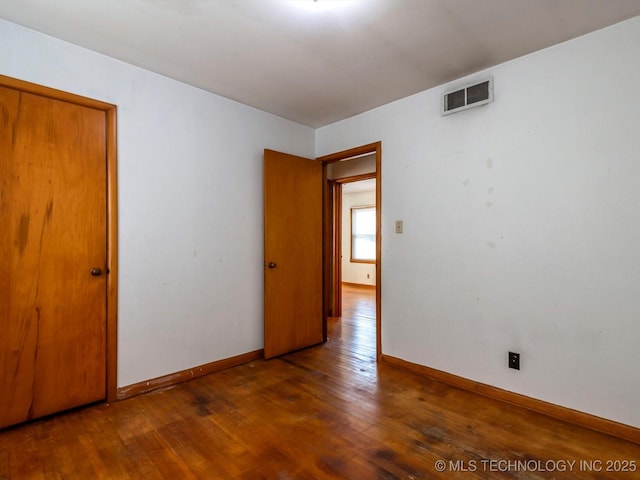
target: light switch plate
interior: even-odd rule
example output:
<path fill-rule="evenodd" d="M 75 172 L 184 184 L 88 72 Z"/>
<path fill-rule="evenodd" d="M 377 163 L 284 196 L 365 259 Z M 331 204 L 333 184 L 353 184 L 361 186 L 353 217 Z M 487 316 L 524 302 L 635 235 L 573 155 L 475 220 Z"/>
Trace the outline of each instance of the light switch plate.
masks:
<path fill-rule="evenodd" d="M 395 223 L 395 230 L 396 234 L 402 234 L 403 232 L 403 221 L 401 220 L 397 220 Z"/>

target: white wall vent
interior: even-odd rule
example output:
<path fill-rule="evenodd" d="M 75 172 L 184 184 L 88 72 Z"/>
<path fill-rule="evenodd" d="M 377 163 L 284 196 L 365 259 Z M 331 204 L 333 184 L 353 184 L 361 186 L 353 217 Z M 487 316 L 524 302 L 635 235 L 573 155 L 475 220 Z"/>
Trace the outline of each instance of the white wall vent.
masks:
<path fill-rule="evenodd" d="M 442 115 L 446 115 L 479 106 L 484 105 L 493 101 L 493 76 L 480 82 L 474 82 L 473 84 L 447 92 L 443 95 L 442 110 Z"/>

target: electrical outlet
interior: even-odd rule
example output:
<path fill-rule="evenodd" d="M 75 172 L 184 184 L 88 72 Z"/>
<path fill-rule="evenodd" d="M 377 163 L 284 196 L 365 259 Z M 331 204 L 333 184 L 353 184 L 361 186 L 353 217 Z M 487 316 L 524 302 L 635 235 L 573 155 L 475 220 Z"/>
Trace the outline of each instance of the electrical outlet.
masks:
<path fill-rule="evenodd" d="M 509 352 L 508 355 L 508 366 L 513 369 L 520 370 L 520 355 L 519 353 Z"/>

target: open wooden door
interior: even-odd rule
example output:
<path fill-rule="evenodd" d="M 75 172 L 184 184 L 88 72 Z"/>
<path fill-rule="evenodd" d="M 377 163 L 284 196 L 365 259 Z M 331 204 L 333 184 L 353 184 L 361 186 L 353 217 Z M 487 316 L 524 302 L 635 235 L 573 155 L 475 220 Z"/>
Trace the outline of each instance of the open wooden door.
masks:
<path fill-rule="evenodd" d="M 264 260 L 265 264 L 264 285 L 264 354 L 267 359 L 323 342 L 323 269 L 322 244 L 323 240 L 322 221 L 323 198 L 322 193 L 322 162 L 268 150 L 264 151 Z"/>
<path fill-rule="evenodd" d="M 106 398 L 107 256 L 107 219 L 106 116 L 105 111 L 0 86 L 0 237 L 0 428 Z"/>

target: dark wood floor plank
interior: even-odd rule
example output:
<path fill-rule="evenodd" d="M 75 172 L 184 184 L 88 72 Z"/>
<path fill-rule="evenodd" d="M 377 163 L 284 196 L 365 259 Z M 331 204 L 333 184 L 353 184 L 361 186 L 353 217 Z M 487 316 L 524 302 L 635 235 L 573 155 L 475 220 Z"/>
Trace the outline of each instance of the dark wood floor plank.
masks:
<path fill-rule="evenodd" d="M 640 463 L 640 446 L 452 387 L 387 364 L 375 363 L 375 293 L 374 289 L 344 286 L 343 317 L 328 320 L 328 340 L 325 344 L 268 361 L 256 361 L 165 389 L 112 404 L 97 405 L 0 431 L 0 479 L 230 479 L 308 480 L 317 479 L 569 479 L 639 479 L 639 472 L 582 471 L 577 463 L 572 471 L 500 471 L 483 468 L 483 461 L 601 461 L 604 469 L 607 460 Z M 444 472 L 434 468 L 439 460 L 447 462 Z"/>

